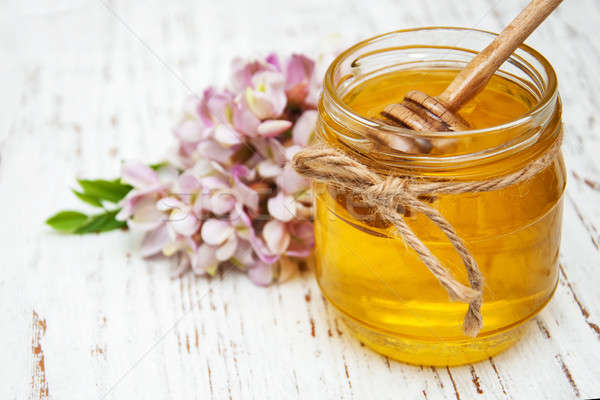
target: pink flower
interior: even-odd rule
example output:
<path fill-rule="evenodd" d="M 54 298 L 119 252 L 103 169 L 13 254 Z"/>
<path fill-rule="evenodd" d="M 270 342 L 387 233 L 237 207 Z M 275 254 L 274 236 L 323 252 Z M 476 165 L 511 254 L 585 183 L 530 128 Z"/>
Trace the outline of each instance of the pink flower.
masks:
<path fill-rule="evenodd" d="M 306 110 L 298 119 L 295 124 L 292 130 L 292 137 L 295 144 L 303 147 L 308 145 L 310 141 L 314 134 L 318 117 L 318 112 L 314 110 Z"/>
<path fill-rule="evenodd" d="M 203 93 L 202 98 L 192 97 L 186 102 L 183 118 L 174 131 L 176 137 L 182 142 L 196 144 L 201 141 L 209 139 L 213 134 L 212 129 L 217 122 L 226 123 L 231 117 L 230 103 L 233 101 L 233 94 L 227 91 L 219 92 L 212 88 L 208 88 Z"/>
<path fill-rule="evenodd" d="M 247 102 L 246 97 L 241 94 L 237 96 L 232 109 L 232 122 L 234 128 L 246 136 L 253 137 L 257 135 L 260 121 L 251 110 Z"/>
<path fill-rule="evenodd" d="M 128 193 L 124 199 L 120 201 L 121 211 L 117 214 L 116 219 L 122 221 L 127 221 L 130 228 L 146 231 L 151 230 L 159 226 L 162 222 L 162 213 L 155 206 L 156 201 L 160 195 L 164 195 L 171 184 L 169 183 L 162 183 L 159 179 L 158 173 L 149 167 L 140 163 L 134 162 L 130 162 L 123 165 L 121 173 L 121 178 L 122 182 L 132 185 L 133 189 Z"/>
<path fill-rule="evenodd" d="M 248 61 L 238 57 L 233 60 L 231 64 L 232 71 L 231 82 L 232 90 L 237 93 L 244 93 L 248 87 L 252 86 L 252 79 L 255 74 L 264 71 L 279 71 L 278 65 L 279 63 L 276 55 L 271 55 L 265 60 L 256 60 Z"/>
<path fill-rule="evenodd" d="M 218 162 L 227 165 L 231 164 L 231 160 L 237 149 L 230 147 L 226 147 L 220 144 L 214 140 L 207 140 L 199 143 L 196 147 L 194 157 L 197 160 L 201 160 L 206 159 Z"/>
<path fill-rule="evenodd" d="M 226 91 L 219 92 L 212 88 L 205 90 L 201 99 L 193 98 L 188 106 L 183 120 L 175 130 L 175 135 L 180 141 L 178 150 L 173 158 L 177 165 L 186 168 L 191 167 L 197 159 L 206 158 L 226 164 L 231 163 L 231 158 L 244 142 L 244 136 L 256 136 L 260 121 L 249 109 L 244 96 L 240 95 L 236 97 L 233 93 Z"/>
<path fill-rule="evenodd" d="M 254 136 L 260 121 L 250 112 L 243 96 L 234 94 L 228 91 L 222 92 L 214 91 L 208 94 L 210 97 L 205 101 L 207 102 L 204 108 L 208 113 L 204 118 L 211 121 L 211 126 L 215 127 L 219 125 L 224 125 L 240 134 L 250 136 Z"/>
<path fill-rule="evenodd" d="M 299 221 L 294 221 L 286 225 L 287 230 L 291 236 L 290 243 L 286 251 L 287 255 L 295 257 L 308 257 L 311 253 L 314 246 L 314 231 L 312 223 L 307 220 L 301 220 Z"/>
<path fill-rule="evenodd" d="M 196 198 L 195 207 L 204 210 L 209 211 L 219 216 L 229 213 L 234 207 L 237 200 L 230 186 L 221 179 L 215 176 L 208 176 L 201 179 L 199 183 L 202 189 L 199 196 Z"/>
<path fill-rule="evenodd" d="M 174 130 L 175 136 L 182 142 L 194 143 L 207 138 L 211 126 L 210 121 L 203 117 L 200 111 L 203 103 L 208 95 L 211 91 L 211 89 L 206 89 L 203 100 L 200 100 L 196 97 L 192 97 L 188 99 L 184 107 L 184 115 L 178 126 Z"/>
<path fill-rule="evenodd" d="M 188 118 L 181 122 L 179 126 L 175 130 L 175 136 L 183 142 L 193 143 L 198 142 L 207 138 L 209 133 L 209 129 L 200 121 L 196 119 Z"/>
<path fill-rule="evenodd" d="M 231 168 L 231 172 L 221 171 L 214 171 L 213 173 L 198 180 L 198 189 L 194 189 L 194 193 L 197 193 L 195 207 L 204 209 L 218 215 L 223 215 L 234 210 L 234 205 L 239 204 L 255 211 L 258 209 L 258 204 L 259 200 L 258 193 L 251 189 L 243 182 L 244 178 L 252 177 L 253 173 L 244 166 L 236 165 Z"/>
<path fill-rule="evenodd" d="M 192 261 L 192 267 L 196 273 L 205 273 L 214 274 L 219 264 L 226 261 L 230 261 L 239 268 L 246 269 L 251 267 L 256 261 L 252 255 L 252 246 L 250 242 L 250 237 L 253 233 L 243 219 L 239 218 L 238 212 L 242 212 L 240 208 L 238 211 L 233 213 L 229 219 L 215 219 L 213 218 L 206 220 L 202 226 L 201 235 L 203 242 L 199 247 Z"/>
<path fill-rule="evenodd" d="M 278 55 L 274 53 L 272 53 L 267 56 L 265 60 L 267 64 L 268 64 L 277 71 L 281 72 L 282 69 L 280 64 Z"/>
<path fill-rule="evenodd" d="M 315 65 L 314 61 L 302 55 L 297 54 L 293 54 L 289 59 L 285 68 L 286 81 L 285 90 L 289 101 L 293 103 L 302 104 L 309 93 L 309 89 Z"/>
<path fill-rule="evenodd" d="M 167 220 L 166 224 L 168 228 L 172 233 L 172 236 L 180 235 L 183 236 L 192 236 L 199 228 L 201 224 L 201 216 L 196 215 L 191 205 L 185 203 L 174 197 L 164 197 L 156 203 L 156 208 L 159 210 L 167 213 Z"/>
<path fill-rule="evenodd" d="M 247 61 L 234 59 L 229 90 L 206 89 L 199 98 L 194 96 L 186 104 L 183 117 L 174 131 L 177 145 L 169 157 L 170 167 L 157 171 L 138 163 L 124 164 L 121 179 L 135 188 L 121 201 L 120 220 L 126 220 L 129 226 L 146 232 L 140 253 L 145 256 L 159 254 L 178 257 L 176 275 L 191 269 L 194 273 L 214 275 L 221 265 L 228 264 L 246 272 L 253 282 L 262 286 L 290 277 L 297 268 L 297 259 L 309 256 L 314 245 L 309 181 L 295 172 L 289 163 L 294 154 L 311 141 L 318 116 L 315 106 L 320 87 L 321 74 L 315 74 L 316 64 L 306 56 L 294 54 L 284 59 L 272 54 L 263 59 Z"/>
<path fill-rule="evenodd" d="M 210 88 L 204 91 L 202 100 L 198 105 L 198 114 L 206 125 L 211 127 L 218 123 L 230 123 L 232 118 L 231 113 L 231 104 L 235 96 L 232 92 L 226 91 L 218 91 L 213 88 Z"/>
<path fill-rule="evenodd" d="M 142 257 L 149 257 L 154 255 L 163 251 L 163 249 L 170 240 L 166 224 L 163 223 L 156 228 L 146 233 L 143 241 L 140 250 Z"/>
<path fill-rule="evenodd" d="M 250 86 L 247 87 L 246 91 L 245 98 L 250 109 L 258 119 L 273 119 L 277 118 L 282 114 L 287 102 L 287 98 L 285 92 L 285 81 L 282 73 L 267 71 L 262 71 L 253 75 Z"/>
<path fill-rule="evenodd" d="M 204 243 L 200 247 L 196 259 L 196 265 L 198 269 L 210 272 L 212 267 L 218 265 L 219 262 L 226 261 L 234 255 L 237 249 L 239 239 L 236 230 L 236 226 L 229 221 L 214 219 L 208 219 L 202 226 L 201 234 Z"/>
<path fill-rule="evenodd" d="M 261 286 L 268 286 L 273 280 L 273 264 L 269 264 L 258 260 L 250 267 L 248 271 L 248 275 L 254 284 Z"/>
<path fill-rule="evenodd" d="M 285 156 L 287 161 L 283 167 L 281 167 L 274 179 L 280 189 L 276 196 L 269 199 L 267 203 L 269 214 L 279 221 L 286 222 L 290 221 L 298 216 L 298 210 L 304 209 L 304 202 L 306 202 L 305 195 L 309 187 L 309 180 L 299 174 L 292 168 L 290 163 L 288 162 L 301 147 L 296 146 L 292 146 L 285 149 Z M 266 167 L 263 163 L 261 170 L 265 171 Z"/>
<path fill-rule="evenodd" d="M 180 196 L 183 200 L 181 200 L 172 193 L 170 196 L 163 197 L 156 202 L 154 207 L 160 214 L 161 223 L 151 231 L 147 232 L 143 242 L 141 251 L 143 256 L 151 256 L 162 251 L 165 255 L 169 256 L 182 250 L 187 250 L 188 253 L 194 250 L 196 246 L 191 237 L 200 229 L 202 214 L 196 214 L 192 206 L 191 199 L 191 195 L 186 197 L 185 193 L 193 193 L 196 181 L 194 177 L 189 174 L 182 174 L 177 179 L 173 188 L 175 193 Z"/>
<path fill-rule="evenodd" d="M 279 221 L 286 222 L 290 221 L 296 217 L 296 201 L 292 195 L 287 195 L 281 190 L 276 196 L 269 199 L 267 204 L 268 210 L 270 215 L 275 218 L 272 222 Z"/>
<path fill-rule="evenodd" d="M 291 238 L 289 232 L 288 232 L 284 223 L 276 219 L 271 220 L 264 226 L 262 234 L 265 241 L 267 245 L 269 250 L 274 254 L 280 255 L 285 253 L 289 245 Z"/>
<path fill-rule="evenodd" d="M 257 129 L 258 133 L 262 136 L 271 138 L 275 137 L 288 130 L 293 125 L 291 121 L 285 120 L 266 120 L 260 124 Z"/>
<path fill-rule="evenodd" d="M 294 221 L 286 223 L 276 219 L 270 221 L 264 226 L 262 234 L 268 249 L 274 254 L 279 256 L 284 254 L 297 257 L 305 257 L 309 255 L 314 245 L 314 237 L 312 224 L 307 221 Z"/>

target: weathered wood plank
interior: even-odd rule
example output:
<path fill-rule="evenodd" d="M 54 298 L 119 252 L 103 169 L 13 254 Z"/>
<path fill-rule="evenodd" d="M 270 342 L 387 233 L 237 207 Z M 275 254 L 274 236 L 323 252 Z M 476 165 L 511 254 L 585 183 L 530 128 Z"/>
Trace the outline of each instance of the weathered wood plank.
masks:
<path fill-rule="evenodd" d="M 0 280 L 1 359 L 4 365 L 0 398 L 49 398 L 399 398 L 451 399 L 488 398 L 587 398 L 599 396 L 600 304 L 599 296 L 600 176 L 597 66 L 600 62 L 600 46 L 594 41 L 600 16 L 597 0 L 568 1 L 527 41 L 542 51 L 557 69 L 565 112 L 565 157 L 570 179 L 566 195 L 560 284 L 552 301 L 531 325 L 525 337 L 514 349 L 482 363 L 455 368 L 414 367 L 400 364 L 371 352 L 352 337 L 323 298 L 309 270 L 282 286 L 260 289 L 239 274 L 227 272 L 211 280 L 187 275 L 180 280 L 169 280 L 170 260 L 142 260 L 135 253 L 140 237 L 119 232 L 104 235 L 72 238 L 50 233 L 41 222 L 59 207 L 80 207 L 67 190 L 75 176 L 112 176 L 118 173 L 120 159 L 159 160 L 171 140 L 170 132 L 186 95 L 214 82 L 226 82 L 228 61 L 235 55 L 294 50 L 316 52 L 336 41 L 340 46 L 384 31 L 422 25 L 472 26 L 498 31 L 526 1 L 415 1 L 298 1 L 273 4 L 267 0 L 163 3 L 156 0 L 142 6 L 134 2 L 100 0 L 92 2 L 21 4 L 8 5 L 0 31 L 0 48 L 5 55 L 7 83 L 0 97 L 0 201 L 3 274 Z"/>

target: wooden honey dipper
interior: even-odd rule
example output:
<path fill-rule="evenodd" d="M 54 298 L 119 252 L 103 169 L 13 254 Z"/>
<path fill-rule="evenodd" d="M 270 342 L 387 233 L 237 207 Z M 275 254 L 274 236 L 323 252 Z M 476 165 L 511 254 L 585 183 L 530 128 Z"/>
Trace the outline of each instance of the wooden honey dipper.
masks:
<path fill-rule="evenodd" d="M 455 113 L 467 102 L 480 92 L 486 85 L 494 73 L 504 62 L 563 0 L 532 0 L 519 14 L 485 49 L 475 56 L 450 84 L 441 95 L 434 97 L 420 91 L 415 90 L 408 92 L 402 102 L 386 106 L 380 115 L 398 125 L 418 131 L 457 131 L 469 129 L 468 123 Z M 404 138 L 401 148 L 410 153 L 429 153 L 432 148 L 432 144 L 424 138 L 415 138 L 408 144 Z M 397 148 L 394 143 L 398 144 L 398 137 L 393 138 L 386 134 L 370 131 L 369 136 L 379 142 L 393 148 Z"/>

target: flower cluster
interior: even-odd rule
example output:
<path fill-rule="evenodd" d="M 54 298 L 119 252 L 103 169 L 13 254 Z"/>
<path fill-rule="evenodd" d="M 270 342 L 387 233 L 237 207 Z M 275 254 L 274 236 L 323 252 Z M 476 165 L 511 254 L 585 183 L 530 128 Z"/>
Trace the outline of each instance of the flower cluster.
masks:
<path fill-rule="evenodd" d="M 119 204 L 121 208 L 115 219 L 125 221 L 130 228 L 146 232 L 142 247 L 142 255 L 149 256 L 161 253 L 167 256 L 179 256 L 178 274 L 190 269 L 197 274 L 214 274 L 221 265 L 229 264 L 247 272 L 254 283 L 266 285 L 276 279 L 283 280 L 295 271 L 298 259 L 309 255 L 314 245 L 309 182 L 291 168 L 289 161 L 295 153 L 309 142 L 317 120 L 316 103 L 320 88 L 320 80 L 314 73 L 316 63 L 308 57 L 295 54 L 283 59 L 273 54 L 264 59 L 249 61 L 234 59 L 230 86 L 227 90 L 206 89 L 201 96 L 190 99 L 182 119 L 174 131 L 178 144 L 165 165 L 153 168 L 141 163 L 124 163 L 120 181 L 134 187 Z"/>

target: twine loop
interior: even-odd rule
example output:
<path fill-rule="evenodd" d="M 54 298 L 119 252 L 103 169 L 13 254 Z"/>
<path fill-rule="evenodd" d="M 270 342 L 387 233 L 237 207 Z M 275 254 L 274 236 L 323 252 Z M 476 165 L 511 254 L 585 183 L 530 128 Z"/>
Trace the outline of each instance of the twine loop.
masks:
<path fill-rule="evenodd" d="M 413 196 L 407 191 L 408 187 L 408 182 L 404 179 L 392 176 L 389 176 L 384 179 L 367 187 L 362 195 L 363 198 L 367 204 L 376 204 L 384 209 L 398 209 L 399 207 L 404 208 L 410 203 L 414 201 Z"/>

